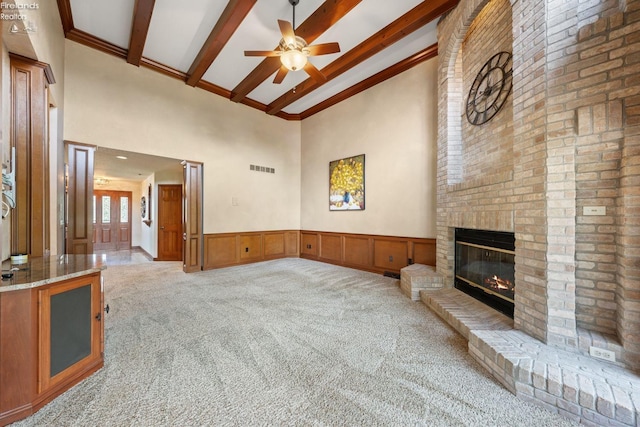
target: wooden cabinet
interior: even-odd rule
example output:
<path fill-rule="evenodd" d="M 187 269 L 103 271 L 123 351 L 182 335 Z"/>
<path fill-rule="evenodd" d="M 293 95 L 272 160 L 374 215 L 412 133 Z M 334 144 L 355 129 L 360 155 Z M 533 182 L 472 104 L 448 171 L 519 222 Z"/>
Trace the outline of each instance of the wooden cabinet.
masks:
<path fill-rule="evenodd" d="M 103 296 L 100 272 L 27 289 L 0 292 L 0 427 L 28 416 L 65 391 L 103 366 L 104 342 Z"/>
<path fill-rule="evenodd" d="M 99 275 L 92 275 L 66 281 L 62 284 L 37 290 L 37 296 L 39 309 L 38 342 L 38 394 L 46 394 L 51 390 L 64 384 L 81 374 L 89 368 L 101 362 L 103 351 L 101 342 L 103 321 L 102 316 L 101 288 Z"/>

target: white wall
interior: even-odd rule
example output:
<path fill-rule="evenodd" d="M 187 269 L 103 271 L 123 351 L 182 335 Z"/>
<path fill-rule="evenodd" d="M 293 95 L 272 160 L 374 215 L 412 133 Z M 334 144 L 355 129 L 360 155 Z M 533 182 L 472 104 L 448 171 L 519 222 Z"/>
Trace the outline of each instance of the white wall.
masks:
<path fill-rule="evenodd" d="M 303 121 L 302 128 L 301 229 L 341 232 L 430 238 L 436 237 L 436 195 L 435 191 L 437 130 L 437 59 L 434 58 Z M 329 162 L 335 160 L 365 153 L 365 186 L 366 198 L 364 211 L 329 211 Z"/>
<path fill-rule="evenodd" d="M 139 186 L 139 195 L 137 199 L 138 211 L 138 215 L 133 220 L 138 223 L 141 230 L 140 233 L 140 239 L 139 246 L 150 255 L 155 258 L 157 255 L 157 233 L 154 226 L 155 225 L 155 221 L 150 224 L 152 225 L 147 225 L 142 222 L 142 218 L 140 210 L 140 202 L 142 195 L 147 196 L 149 184 L 154 188 L 155 186 L 155 174 L 152 174 L 143 181 Z M 156 212 L 154 208 L 153 215 Z M 157 192 L 153 191 L 156 195 Z"/>
<path fill-rule="evenodd" d="M 288 122 L 199 89 L 192 88 L 179 81 L 149 70 L 129 65 L 123 60 L 80 45 L 71 41 L 66 41 L 65 129 L 65 139 L 106 147 L 162 156 L 203 162 L 204 186 L 204 233 L 290 229 L 300 229 L 300 122 Z M 248 170 L 250 164 L 274 167 L 276 174 L 259 173 Z M 238 206 L 232 206 L 232 198 L 237 198 Z"/>

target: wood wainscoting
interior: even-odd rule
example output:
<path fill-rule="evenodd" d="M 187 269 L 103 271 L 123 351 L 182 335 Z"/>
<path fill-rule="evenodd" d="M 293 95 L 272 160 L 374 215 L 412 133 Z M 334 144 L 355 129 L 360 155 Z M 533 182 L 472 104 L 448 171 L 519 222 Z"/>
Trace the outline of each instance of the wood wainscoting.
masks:
<path fill-rule="evenodd" d="M 204 235 L 204 270 L 213 269 L 288 257 L 299 257 L 382 274 L 388 272 L 399 274 L 402 268 L 412 263 L 417 263 L 435 266 L 436 254 L 436 239 L 356 234 L 299 230 L 275 231 L 209 234 Z"/>
<path fill-rule="evenodd" d="M 283 230 L 279 231 L 247 232 L 237 233 L 206 234 L 204 238 L 204 270 L 211 269 L 288 257 L 299 257 L 300 253 L 299 248 L 300 232 L 296 230 Z"/>
<path fill-rule="evenodd" d="M 416 263 L 435 266 L 436 256 L 436 240 L 428 238 L 418 238 L 372 235 L 312 231 L 302 230 L 301 235 L 300 257 L 357 269 L 381 273 L 389 272 L 399 274 L 402 268 L 412 263 Z"/>

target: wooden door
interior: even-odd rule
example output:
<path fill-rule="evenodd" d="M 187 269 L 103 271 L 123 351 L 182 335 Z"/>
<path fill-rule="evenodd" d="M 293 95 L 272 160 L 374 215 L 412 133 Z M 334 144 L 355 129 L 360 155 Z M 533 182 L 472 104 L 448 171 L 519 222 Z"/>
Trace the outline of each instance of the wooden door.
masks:
<path fill-rule="evenodd" d="M 157 260 L 164 261 L 182 261 L 183 242 L 182 229 L 182 184 L 175 185 L 158 185 L 158 255 Z"/>
<path fill-rule="evenodd" d="M 131 192 L 114 191 L 104 190 L 94 190 L 93 237 L 93 247 L 94 251 L 106 251 L 131 249 Z"/>
<path fill-rule="evenodd" d="M 202 271 L 202 244 L 203 240 L 202 221 L 202 172 L 203 164 L 194 162 L 183 161 L 184 171 L 184 184 L 183 196 L 184 194 L 183 225 L 184 229 L 183 236 L 184 253 L 183 270 L 186 272 Z"/>

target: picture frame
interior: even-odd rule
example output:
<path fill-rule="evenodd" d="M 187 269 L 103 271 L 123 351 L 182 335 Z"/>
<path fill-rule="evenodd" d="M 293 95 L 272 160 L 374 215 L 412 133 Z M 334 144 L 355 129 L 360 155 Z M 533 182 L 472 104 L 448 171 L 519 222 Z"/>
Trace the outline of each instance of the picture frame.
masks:
<path fill-rule="evenodd" d="M 143 223 L 148 226 L 150 227 L 152 221 L 151 218 L 151 210 L 152 202 L 151 204 L 152 196 L 152 185 L 150 184 L 149 183 L 146 198 L 146 207 L 145 211 L 141 211 L 143 219 Z M 145 201 L 145 196 L 142 196 L 143 204 Z"/>
<path fill-rule="evenodd" d="M 365 154 L 362 154 L 333 161 L 329 162 L 329 211 L 361 211 L 365 209 Z"/>

